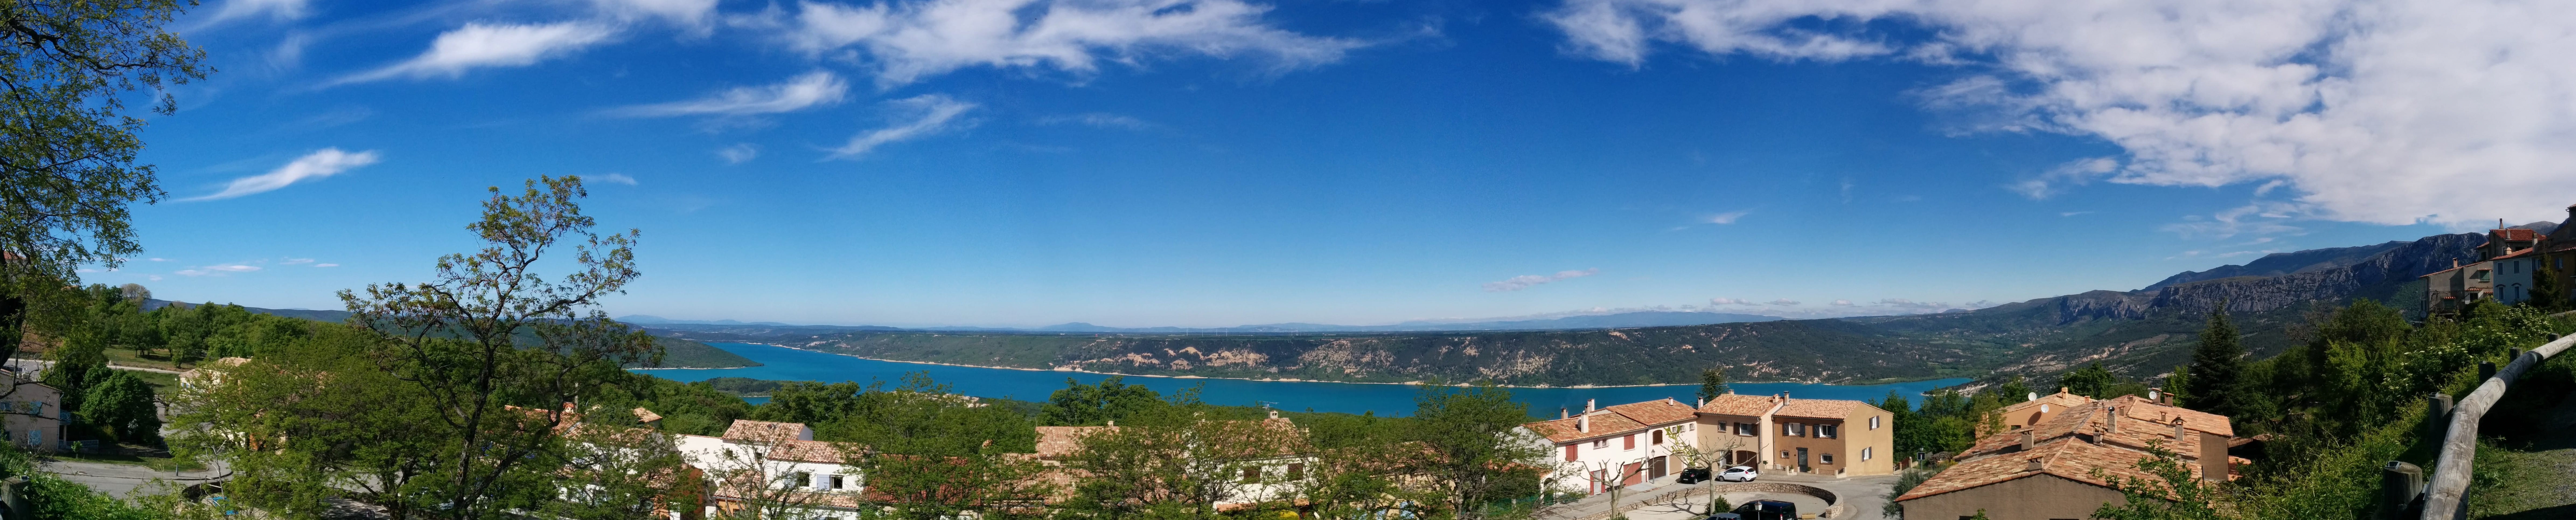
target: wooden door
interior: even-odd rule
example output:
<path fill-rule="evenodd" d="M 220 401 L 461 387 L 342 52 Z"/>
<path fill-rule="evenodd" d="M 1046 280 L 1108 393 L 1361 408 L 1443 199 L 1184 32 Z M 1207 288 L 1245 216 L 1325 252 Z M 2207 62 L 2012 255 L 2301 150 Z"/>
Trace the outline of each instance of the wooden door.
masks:
<path fill-rule="evenodd" d="M 1647 479 L 1662 478 L 1667 474 L 1667 456 L 1658 456 L 1649 459 L 1647 467 Z"/>
<path fill-rule="evenodd" d="M 1623 466 L 1622 473 L 1625 477 L 1621 485 L 1634 485 L 1642 483 L 1644 475 L 1641 469 L 1641 463 L 1631 463 Z"/>

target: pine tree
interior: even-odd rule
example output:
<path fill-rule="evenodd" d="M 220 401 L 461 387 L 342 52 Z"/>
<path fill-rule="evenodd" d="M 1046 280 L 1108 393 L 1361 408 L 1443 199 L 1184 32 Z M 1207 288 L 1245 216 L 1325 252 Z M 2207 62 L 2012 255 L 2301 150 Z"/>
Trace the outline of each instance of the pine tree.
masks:
<path fill-rule="evenodd" d="M 2229 320 L 2223 303 L 2211 314 L 2207 326 L 2200 335 L 2200 342 L 2193 355 L 2193 361 L 2188 370 L 2187 388 L 2183 389 L 2187 408 L 2225 415 L 2234 411 L 2232 396 L 2228 395 L 2240 375 L 2245 351 L 2240 342 L 2240 334 Z"/>
<path fill-rule="evenodd" d="M 2537 269 L 2533 270 L 2534 275 L 2533 286 L 2529 293 L 2530 300 L 2526 303 L 2545 311 L 2554 312 L 2564 310 L 2569 306 L 2568 295 L 2556 270 L 2544 263 Z"/>
<path fill-rule="evenodd" d="M 1701 374 L 1702 383 L 1697 396 L 1703 402 L 1713 400 L 1718 396 L 1728 393 L 1729 389 L 1725 379 L 1723 368 L 1712 368 L 1704 370 Z"/>

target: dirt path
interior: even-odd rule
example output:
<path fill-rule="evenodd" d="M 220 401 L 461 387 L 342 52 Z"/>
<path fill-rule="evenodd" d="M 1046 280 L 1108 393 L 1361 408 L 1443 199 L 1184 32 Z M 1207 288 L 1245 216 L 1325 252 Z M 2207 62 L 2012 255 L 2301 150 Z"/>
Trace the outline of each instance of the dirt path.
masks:
<path fill-rule="evenodd" d="M 2482 496 L 2472 497 L 2473 518 L 2501 520 L 2576 519 L 2576 393 L 2571 393 L 2541 418 L 2546 432 L 2518 449 L 2482 448 L 2476 463 L 2480 480 L 2495 479 L 2497 485 Z"/>

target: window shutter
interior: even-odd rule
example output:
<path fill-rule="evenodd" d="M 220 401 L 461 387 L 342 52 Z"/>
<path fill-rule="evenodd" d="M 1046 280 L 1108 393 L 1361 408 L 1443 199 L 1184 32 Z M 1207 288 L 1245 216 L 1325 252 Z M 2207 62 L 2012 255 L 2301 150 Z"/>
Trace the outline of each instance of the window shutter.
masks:
<path fill-rule="evenodd" d="M 1570 462 L 1578 460 L 1578 452 L 1579 446 L 1575 445 L 1568 445 L 1564 447 L 1565 449 L 1564 460 Z"/>
<path fill-rule="evenodd" d="M 1623 449 L 1634 449 L 1636 446 L 1635 437 L 1632 433 L 1631 435 L 1622 436 Z"/>

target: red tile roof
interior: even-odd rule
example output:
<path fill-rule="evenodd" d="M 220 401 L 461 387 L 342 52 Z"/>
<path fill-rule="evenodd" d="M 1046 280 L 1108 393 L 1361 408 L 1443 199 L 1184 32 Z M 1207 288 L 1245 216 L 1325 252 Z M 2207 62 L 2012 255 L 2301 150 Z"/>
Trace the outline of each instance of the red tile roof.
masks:
<path fill-rule="evenodd" d="M 2121 409 L 2123 419 L 2151 420 L 2159 424 L 2170 425 L 2175 418 L 2180 418 L 2188 429 L 2233 437 L 2232 420 L 2226 416 L 2199 411 L 2163 404 L 2137 396 L 2122 396 L 2108 401 Z"/>
<path fill-rule="evenodd" d="M 1642 432 L 1647 427 L 1618 413 L 1609 413 L 1605 411 L 1563 419 L 1528 423 L 1523 426 L 1547 438 L 1552 442 L 1562 444 L 1580 440 Z M 1589 419 L 1588 431 L 1578 431 L 1577 422 Z"/>
<path fill-rule="evenodd" d="M 1696 420 L 1696 410 L 1673 399 L 1667 398 L 1651 401 L 1610 406 L 1608 410 L 1625 416 L 1634 421 L 1647 426 L 1659 426 L 1671 423 Z"/>
<path fill-rule="evenodd" d="M 854 444 L 804 440 L 788 440 L 778 444 L 767 452 L 766 458 L 770 460 L 782 461 L 845 464 L 847 455 L 859 451 L 860 447 Z"/>
<path fill-rule="evenodd" d="M 1999 412 L 2009 416 L 2026 409 L 2034 408 L 2043 404 L 2052 405 L 2047 413 L 2057 413 L 2092 401 L 2092 399 L 2079 395 L 2069 393 L 2062 389 L 2057 393 L 2044 395 L 2034 400 L 2018 403 L 2001 408 Z"/>
<path fill-rule="evenodd" d="M 1722 394 L 1703 404 L 1697 411 L 1705 413 L 1745 416 L 1759 416 L 1769 412 L 1778 401 L 1775 397 L 1734 394 Z"/>
<path fill-rule="evenodd" d="M 2507 228 L 2505 229 L 2495 229 L 2490 231 L 2491 235 L 2502 235 L 2503 239 L 2515 241 L 2537 240 L 2539 235 L 2536 230 L 2524 228 Z"/>
<path fill-rule="evenodd" d="M 746 420 L 736 419 L 722 437 L 731 440 L 744 440 L 762 442 L 777 442 L 810 439 L 810 430 L 805 424 Z"/>
<path fill-rule="evenodd" d="M 2106 478 L 2129 478 L 2152 479 L 2157 477 L 2136 468 L 2137 463 L 2149 457 L 2145 452 L 2096 444 L 2070 437 L 2042 444 L 2029 451 L 1980 457 L 1962 462 L 1943 471 L 1897 498 L 1899 502 L 2044 474 L 2108 488 L 2111 483 Z M 2040 470 L 2029 469 L 2031 459 L 2040 460 Z M 2198 475 L 2198 464 L 2189 464 L 2194 474 Z"/>

